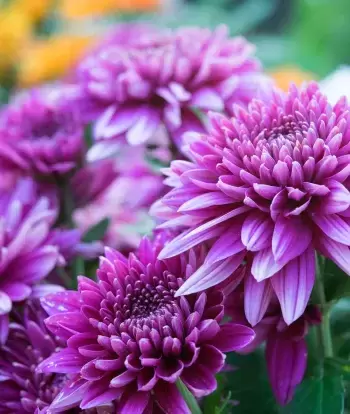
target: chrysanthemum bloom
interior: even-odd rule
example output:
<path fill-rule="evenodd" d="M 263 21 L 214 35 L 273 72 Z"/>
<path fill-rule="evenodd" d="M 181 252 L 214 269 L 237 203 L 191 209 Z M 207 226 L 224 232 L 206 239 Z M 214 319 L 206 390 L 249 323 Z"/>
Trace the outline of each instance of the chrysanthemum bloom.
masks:
<path fill-rule="evenodd" d="M 10 413 L 17 414 L 29 413 L 34 414 L 38 408 L 41 413 L 45 413 L 48 407 L 61 389 L 67 377 L 63 374 L 44 374 L 35 372 L 35 367 L 44 359 L 48 357 L 65 343 L 49 332 L 44 323 L 44 319 L 48 316 L 38 303 L 33 302 L 27 304 L 22 311 L 17 312 L 12 314 L 13 320 L 10 325 L 9 336 L 5 345 L 0 346 L 0 384 L 1 388 L 0 401 L 0 413 Z"/>
<path fill-rule="evenodd" d="M 44 175 L 50 175 L 55 173 L 62 174 L 73 169 L 81 159 L 84 147 L 83 130 L 74 114 L 74 108 L 66 108 L 63 102 L 67 91 L 58 85 L 51 87 L 45 87 L 27 92 L 17 97 L 0 112 L 0 162 L 11 169 L 16 168 L 26 173 Z"/>
<path fill-rule="evenodd" d="M 0 260 L 0 342 L 5 342 L 8 331 L 8 314 L 12 308 L 12 303 L 22 301 L 30 296 L 33 285 L 47 276 L 60 259 L 58 246 L 47 241 L 51 235 L 51 228 L 57 216 L 57 212 L 49 206 L 49 200 L 44 197 L 38 198 L 35 185 L 31 180 L 27 179 L 19 182 L 16 187 L 8 191 L 0 191 L 0 245 L 1 249 Z"/>
<path fill-rule="evenodd" d="M 255 338 L 241 353 L 249 353 L 255 350 L 261 343 L 266 342 L 266 348 L 265 355 L 267 363 L 267 369 L 272 389 L 279 404 L 284 405 L 288 403 L 292 400 L 297 385 L 301 383 L 304 377 L 307 364 L 307 345 L 305 339 L 310 325 L 320 324 L 321 316 L 319 309 L 315 306 L 311 305 L 307 307 L 303 315 L 290 325 L 286 325 L 281 314 L 281 310 L 276 297 L 274 297 L 268 308 L 265 316 L 254 328 L 256 334 Z M 244 287 L 242 285 L 227 297 L 225 303 L 225 312 L 232 317 L 232 321 L 245 324 L 249 324 L 243 312 L 243 293 Z"/>
<path fill-rule="evenodd" d="M 110 222 L 107 231 L 103 240 L 105 244 L 124 252 L 137 248 L 143 235 L 151 232 L 155 225 L 154 220 L 150 218 L 148 211 L 151 204 L 165 193 L 165 187 L 161 175 L 151 170 L 144 160 L 145 150 L 140 146 L 127 151 L 122 151 L 120 159 L 114 160 L 114 167 L 113 172 L 108 173 L 109 167 L 103 163 L 111 161 L 102 159 L 97 167 L 92 180 L 81 180 L 77 191 L 86 195 L 91 194 L 92 198 L 91 202 L 75 210 L 73 217 L 76 224 L 81 231 L 85 232 L 105 218 L 109 218 Z M 105 184 L 98 178 L 105 174 L 109 179 L 114 173 L 114 180 L 100 192 L 100 184 Z M 78 180 L 84 173 L 78 172 L 75 181 L 78 185 Z M 99 190 L 94 193 L 94 189 Z"/>
<path fill-rule="evenodd" d="M 79 280 L 79 292 L 50 295 L 43 299 L 43 305 L 51 316 L 46 321 L 48 327 L 55 334 L 67 340 L 67 347 L 43 362 L 39 368 L 45 373 L 55 372 L 76 374 L 71 381 L 82 385 L 77 392 L 81 400 L 80 408 L 85 409 L 116 400 L 118 413 L 131 414 L 149 412 L 156 408 L 162 412 L 173 412 L 174 406 L 179 413 L 190 413 L 175 384 L 178 379 L 182 380 L 196 397 L 207 395 L 216 389 L 215 375 L 223 367 L 225 359 L 224 352 L 240 349 L 250 343 L 254 337 L 254 330 L 239 324 L 228 323 L 222 324 L 224 294 L 219 291 L 192 295 L 188 297 L 175 298 L 175 292 L 187 277 L 192 274 L 202 261 L 203 252 L 194 250 L 173 259 L 158 261 L 157 256 L 167 236 L 160 233 L 153 243 L 144 238 L 136 254 L 130 254 L 128 260 L 119 253 L 108 248 L 101 260 L 97 283 L 82 276 Z M 74 387 L 69 382 L 51 405 L 52 409 L 64 409 L 67 395 L 74 399 Z"/>
<path fill-rule="evenodd" d="M 120 138 L 125 138 L 132 146 L 147 142 L 161 126 L 178 143 L 183 132 L 190 130 L 203 130 L 202 123 L 192 110 L 196 109 L 204 113 L 208 110 L 222 111 L 230 108 L 234 102 L 247 103 L 257 91 L 259 85 L 265 85 L 266 81 L 260 71 L 260 63 L 252 56 L 254 48 L 242 38 L 228 38 L 226 27 L 219 27 L 213 32 L 207 29 L 195 28 L 184 28 L 174 31 L 155 30 L 152 26 L 147 31 L 143 25 L 139 31 L 135 25 L 131 26 L 140 33 L 136 42 L 124 25 L 124 29 L 128 34 L 129 40 L 125 46 L 119 41 L 114 42 L 108 41 L 105 47 L 85 58 L 77 68 L 76 81 L 82 89 L 81 110 L 87 117 L 88 121 L 96 121 L 94 127 L 94 135 L 104 149 L 113 144 Z"/>
<path fill-rule="evenodd" d="M 160 255 L 162 259 L 176 255 L 206 240 L 214 242 L 203 266 L 183 284 L 177 294 L 187 294 L 200 291 L 216 284 L 229 277 L 245 256 L 250 264 L 252 277 L 246 289 L 247 301 L 246 314 L 249 321 L 255 325 L 263 316 L 273 290 L 276 294 L 281 305 L 284 320 L 290 324 L 302 315 L 308 302 L 315 281 L 315 252 L 319 252 L 332 260 L 350 275 L 350 195 L 349 191 L 350 159 L 350 117 L 347 103 L 342 99 L 333 107 L 319 91 L 315 83 L 300 90 L 292 87 L 286 96 L 276 92 L 271 102 L 252 101 L 247 110 L 236 106 L 234 117 L 230 120 L 218 115 L 211 116 L 212 133 L 194 138 L 187 151 L 192 162 L 177 161 L 172 164 L 168 184 L 175 186 L 154 209 L 155 213 L 170 220 L 165 226 L 184 225 L 189 228 L 167 245 Z M 266 295 L 266 301 L 254 299 Z"/>

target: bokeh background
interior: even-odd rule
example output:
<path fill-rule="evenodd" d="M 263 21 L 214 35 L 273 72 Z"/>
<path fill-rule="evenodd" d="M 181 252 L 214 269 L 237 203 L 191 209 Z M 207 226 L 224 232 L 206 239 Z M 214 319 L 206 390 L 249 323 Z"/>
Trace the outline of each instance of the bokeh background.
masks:
<path fill-rule="evenodd" d="M 350 0 L 168 0 L 0 0 L 0 102 L 6 102 L 9 94 L 13 89 L 28 87 L 64 76 L 80 57 L 118 21 L 145 20 L 158 25 L 174 27 L 181 25 L 196 25 L 214 27 L 221 23 L 226 24 L 233 35 L 244 35 L 257 46 L 257 54 L 264 64 L 267 71 L 272 74 L 279 86 L 285 89 L 291 80 L 297 83 L 312 78 L 320 80 L 342 65 L 350 63 L 350 26 L 347 19 L 350 14 Z"/>

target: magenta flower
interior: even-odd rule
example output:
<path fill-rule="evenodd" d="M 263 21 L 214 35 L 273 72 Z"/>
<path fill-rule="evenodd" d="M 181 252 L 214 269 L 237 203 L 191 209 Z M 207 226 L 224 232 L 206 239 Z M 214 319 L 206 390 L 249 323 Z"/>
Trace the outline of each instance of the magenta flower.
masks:
<path fill-rule="evenodd" d="M 109 218 L 110 222 L 103 241 L 107 245 L 124 252 L 137 248 L 143 235 L 151 232 L 155 225 L 148 213 L 149 208 L 153 202 L 165 193 L 165 187 L 161 176 L 150 169 L 144 159 L 146 153 L 144 147 L 124 149 L 119 153 L 120 157 L 113 161 L 114 165 L 113 172 L 109 176 L 113 180 L 105 188 L 99 189 L 99 183 L 103 184 L 99 177 L 105 174 L 108 178 L 108 164 L 110 160 L 102 160 L 96 164 L 96 170 L 92 166 L 90 171 L 94 172 L 92 180 L 79 180 L 84 174 L 88 174 L 89 169 L 79 171 L 75 180 L 77 193 L 86 194 L 86 199 L 92 198 L 91 202 L 75 210 L 74 215 L 74 220 L 80 231 L 85 232 L 105 218 Z M 84 196 L 79 198 L 83 200 Z"/>
<path fill-rule="evenodd" d="M 250 343 L 254 337 L 254 330 L 243 325 L 231 323 L 221 324 L 223 316 L 223 293 L 219 291 L 192 295 L 188 297 L 175 298 L 175 292 L 183 282 L 202 263 L 203 251 L 195 250 L 170 260 L 158 261 L 157 256 L 166 239 L 165 235 L 159 234 L 153 243 L 144 238 L 136 254 L 130 254 L 128 260 L 118 252 L 107 248 L 97 273 L 97 283 L 82 276 L 79 280 L 79 291 L 50 295 L 43 299 L 43 305 L 50 315 L 46 322 L 48 327 L 54 334 L 67 340 L 67 347 L 43 362 L 39 367 L 43 373 L 55 372 L 75 375 L 56 398 L 50 408 L 56 410 L 65 408 L 65 400 L 76 399 L 75 393 L 81 399 L 80 408 L 86 409 L 116 400 L 118 413 L 124 414 L 145 413 L 157 408 L 161 412 L 172 412 L 174 406 L 179 412 L 190 413 L 175 384 L 178 379 L 182 380 L 196 397 L 207 395 L 216 389 L 215 375 L 223 367 L 225 359 L 224 352 L 240 349 Z"/>
<path fill-rule="evenodd" d="M 254 326 L 263 316 L 273 290 L 278 297 L 285 322 L 289 325 L 302 315 L 308 302 L 315 281 L 315 252 L 319 252 L 332 260 L 350 275 L 350 195 L 349 191 L 350 159 L 350 119 L 348 107 L 343 99 L 332 107 L 314 83 L 301 90 L 292 87 L 286 96 L 276 92 L 271 102 L 252 101 L 247 110 L 236 106 L 234 117 L 230 120 L 218 115 L 211 115 L 211 133 L 193 138 L 187 150 L 192 162 L 174 161 L 167 182 L 174 187 L 153 209 L 155 213 L 167 219 L 166 227 L 183 225 L 187 229 L 164 248 L 160 255 L 161 259 L 174 256 L 205 241 L 213 243 L 204 264 L 180 288 L 177 295 L 197 292 L 217 284 L 230 276 L 245 257 L 251 265 L 251 277 L 245 293 L 248 298 L 246 308 L 247 318 Z M 254 299 L 266 295 L 265 301 Z"/>
<path fill-rule="evenodd" d="M 0 192 L 0 308 L 0 342 L 5 342 L 8 331 L 8 314 L 12 308 L 12 303 L 22 301 L 30 296 L 32 292 L 32 286 L 46 277 L 60 260 L 59 247 L 48 240 L 51 236 L 51 228 L 57 216 L 57 211 L 49 205 L 49 200 L 45 197 L 38 197 L 36 185 L 29 179 L 18 181 L 17 186 L 10 191 Z"/>
<path fill-rule="evenodd" d="M 82 158 L 84 147 L 83 131 L 74 114 L 74 107 L 67 108 L 64 103 L 67 98 L 71 99 L 71 93 L 65 87 L 56 85 L 52 87 L 47 86 L 24 93 L 18 96 L 0 112 L 0 162 L 10 170 L 16 169 L 28 174 L 50 175 L 55 173 L 62 174 L 73 169 Z"/>
<path fill-rule="evenodd" d="M 94 134 L 97 141 L 101 142 L 99 154 L 107 153 L 124 137 L 131 146 L 144 143 L 165 127 L 168 134 L 179 144 L 182 133 L 191 130 L 203 130 L 202 123 L 192 110 L 196 109 L 205 112 L 209 110 L 230 110 L 233 103 L 246 103 L 256 94 L 259 86 L 265 85 L 266 80 L 262 74 L 259 62 L 252 56 L 254 48 L 242 38 L 228 38 L 226 27 L 219 27 L 213 32 L 207 29 L 195 28 L 179 29 L 173 32 L 137 25 L 124 25 L 122 29 L 127 39 L 124 43 L 119 31 L 105 42 L 102 47 L 85 58 L 77 68 L 76 81 L 82 89 L 80 100 L 81 112 L 87 116 L 86 121 L 95 121 Z"/>
<path fill-rule="evenodd" d="M 0 383 L 1 387 L 0 402 L 0 413 L 9 413 L 18 414 L 29 413 L 33 414 L 37 412 L 46 413 L 48 407 L 61 389 L 67 378 L 65 374 L 44 374 L 35 372 L 35 368 L 43 359 L 48 357 L 65 343 L 49 332 L 44 323 L 47 314 L 37 302 L 27 303 L 23 310 L 12 314 L 13 320 L 10 326 L 9 336 L 6 345 L 0 346 Z"/>
<path fill-rule="evenodd" d="M 292 400 L 296 387 L 302 382 L 306 370 L 307 362 L 307 345 L 305 339 L 310 325 L 320 324 L 321 316 L 319 309 L 315 306 L 311 305 L 307 307 L 303 315 L 289 326 L 284 322 L 276 296 L 275 295 L 267 310 L 266 314 L 263 318 L 254 328 L 256 335 L 255 339 L 245 348 L 241 352 L 245 354 L 249 353 L 255 350 L 261 343 L 266 342 L 266 348 L 265 355 L 267 363 L 267 369 L 272 389 L 277 400 L 280 405 L 286 405 Z M 244 287 L 242 285 L 227 297 L 225 303 L 225 312 L 232 317 L 232 321 L 245 324 L 249 326 L 243 310 L 243 295 Z"/>

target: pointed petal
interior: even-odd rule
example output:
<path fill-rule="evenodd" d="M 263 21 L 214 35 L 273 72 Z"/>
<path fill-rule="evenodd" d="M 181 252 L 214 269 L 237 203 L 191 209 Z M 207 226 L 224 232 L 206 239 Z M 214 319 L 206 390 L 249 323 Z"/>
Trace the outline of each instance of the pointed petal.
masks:
<path fill-rule="evenodd" d="M 271 248 L 267 248 L 260 251 L 254 255 L 253 261 L 252 268 L 251 272 L 255 279 L 259 282 L 272 276 L 280 270 L 283 266 L 275 261 Z"/>
<path fill-rule="evenodd" d="M 158 403 L 165 413 L 170 413 L 176 406 L 176 414 L 192 414 L 188 407 L 183 398 L 176 385 L 174 384 L 162 382 L 158 382 L 154 390 L 155 398 Z"/>
<path fill-rule="evenodd" d="M 349 247 L 345 245 L 335 241 L 326 236 L 324 236 L 319 238 L 318 243 L 318 247 L 322 254 L 332 260 L 345 272 L 350 276 L 350 251 Z"/>
<path fill-rule="evenodd" d="M 87 360 L 80 355 L 78 351 L 74 349 L 69 348 L 65 348 L 54 354 L 39 364 L 38 369 L 39 372 L 50 373 L 50 372 L 59 373 L 69 374 L 74 373 L 78 373 Z"/>
<path fill-rule="evenodd" d="M 336 214 L 326 215 L 322 215 L 314 214 L 312 217 L 313 220 L 318 226 L 327 236 L 335 241 L 346 245 L 350 245 L 350 226 L 347 221 L 342 218 Z"/>
<path fill-rule="evenodd" d="M 286 218 L 280 215 L 276 222 L 272 240 L 272 249 L 276 262 L 283 265 L 303 253 L 310 244 L 312 237 L 312 232 L 308 226 L 304 225 L 300 217 L 290 217 Z"/>
<path fill-rule="evenodd" d="M 200 267 L 194 274 L 192 274 L 178 290 L 175 296 L 187 295 L 191 293 L 195 293 L 216 285 L 229 277 L 238 267 L 241 263 L 246 253 L 243 251 L 234 256 L 229 258 L 222 261 L 217 262 L 213 264 L 205 264 Z"/>
<path fill-rule="evenodd" d="M 267 343 L 266 351 L 266 355 L 269 378 L 276 398 L 281 405 L 284 405 L 291 401 L 296 387 L 302 380 L 306 369 L 307 355 L 307 350 L 304 338 L 298 341 L 291 340 L 276 336 L 270 338 Z"/>
<path fill-rule="evenodd" d="M 269 280 L 264 280 L 257 282 L 255 278 L 250 274 L 245 278 L 244 293 L 244 308 L 246 317 L 248 321 L 253 327 L 261 321 L 264 316 L 271 299 L 273 290 Z"/>
<path fill-rule="evenodd" d="M 74 407 L 79 404 L 83 397 L 90 383 L 78 376 L 67 382 L 59 393 L 54 400 L 50 406 L 51 412 L 59 412 L 67 410 Z"/>
<path fill-rule="evenodd" d="M 267 215 L 260 212 L 255 212 L 255 211 L 248 215 L 243 224 L 242 228 L 242 232 L 241 236 L 243 244 L 246 246 L 247 250 L 254 251 L 258 251 L 266 248 L 271 245 L 271 241 L 274 227 L 272 221 Z"/>
<path fill-rule="evenodd" d="M 227 323 L 222 326 L 220 332 L 216 336 L 210 343 L 223 352 L 230 352 L 240 350 L 244 348 L 248 345 L 254 340 L 255 336 L 254 330 L 249 327 L 240 324 L 232 323 Z"/>
<path fill-rule="evenodd" d="M 64 291 L 50 294 L 41 299 L 41 304 L 46 311 L 50 316 L 58 313 L 69 312 L 73 312 L 80 309 L 80 296 L 78 292 L 72 291 Z"/>
<path fill-rule="evenodd" d="M 315 279 L 315 252 L 313 247 L 309 247 L 304 253 L 284 266 L 278 273 L 271 278 L 271 283 L 280 303 L 284 320 L 288 325 L 292 323 L 296 320 L 303 314 L 311 294 Z"/>
<path fill-rule="evenodd" d="M 118 413 L 123 414 L 143 414 L 146 407 L 148 403 L 150 397 L 150 393 L 146 392 L 139 392 L 141 391 L 132 392 L 126 391 L 123 395 L 118 406 Z"/>

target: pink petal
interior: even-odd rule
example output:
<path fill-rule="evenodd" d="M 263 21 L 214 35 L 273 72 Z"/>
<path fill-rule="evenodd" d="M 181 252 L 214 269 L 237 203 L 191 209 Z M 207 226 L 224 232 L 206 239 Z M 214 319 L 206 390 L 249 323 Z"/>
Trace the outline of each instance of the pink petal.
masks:
<path fill-rule="evenodd" d="M 286 265 L 271 279 L 271 283 L 280 303 L 284 320 L 289 325 L 299 318 L 304 312 L 311 294 L 315 279 L 315 252 L 313 247 L 309 247 L 303 254 L 291 261 Z"/>
<path fill-rule="evenodd" d="M 221 112 L 224 108 L 224 103 L 221 97 L 214 89 L 208 87 L 204 87 L 197 91 L 192 94 L 192 98 L 190 102 L 190 105 L 205 109 L 210 110 Z"/>
<path fill-rule="evenodd" d="M 284 266 L 281 264 L 276 262 L 273 254 L 271 248 L 267 248 L 262 250 L 261 250 L 254 255 L 251 272 L 255 279 L 259 282 L 272 276 L 280 270 Z"/>
<path fill-rule="evenodd" d="M 126 134 L 126 139 L 130 145 L 138 145 L 142 144 L 150 139 L 155 132 L 158 127 L 160 123 L 160 113 L 156 110 L 152 110 L 149 108 L 143 110 L 139 115 L 136 122 L 134 124 L 128 131 Z"/>
<path fill-rule="evenodd" d="M 286 339 L 276 336 L 270 338 L 267 343 L 266 351 L 266 355 L 269 378 L 276 398 L 281 405 L 284 405 L 291 401 L 296 387 L 302 380 L 306 369 L 307 357 L 307 350 L 304 338 L 298 341 Z"/>
<path fill-rule="evenodd" d="M 190 200 L 181 205 L 181 207 L 177 210 L 180 212 L 184 212 L 194 210 L 203 209 L 209 207 L 214 207 L 219 205 L 232 204 L 232 199 L 224 194 L 220 192 L 209 192 L 190 199 Z"/>
<path fill-rule="evenodd" d="M 264 316 L 271 299 L 273 291 L 269 280 L 263 280 L 258 283 L 250 273 L 245 279 L 244 292 L 244 308 L 246 317 L 248 321 L 253 327 L 261 321 Z"/>
<path fill-rule="evenodd" d="M 6 341 L 8 336 L 9 328 L 9 318 L 8 314 L 3 314 L 5 315 L 0 315 L 0 344 L 4 344 Z"/>
<path fill-rule="evenodd" d="M 17 283 L 15 282 L 10 284 L 3 287 L 4 292 L 10 297 L 12 301 L 22 301 L 27 298 L 31 295 L 32 289 L 27 285 L 23 283 Z"/>
<path fill-rule="evenodd" d="M 271 241 L 274 227 L 273 223 L 269 217 L 263 213 L 254 211 L 248 215 L 243 224 L 242 228 L 242 232 L 241 236 L 243 244 L 246 246 L 247 250 L 254 251 L 258 251 L 263 249 L 271 245 Z"/>
<path fill-rule="evenodd" d="M 323 236 L 318 239 L 318 245 L 319 249 L 323 255 L 329 258 L 335 262 L 343 271 L 350 275 L 350 251 L 349 247 L 345 245 L 335 241 L 327 237 L 328 236 Z"/>
<path fill-rule="evenodd" d="M 255 336 L 254 330 L 249 327 L 240 324 L 232 323 L 227 323 L 222 326 L 220 332 L 216 336 L 210 343 L 223 352 L 230 352 L 240 350 L 244 348 L 248 345 L 254 340 Z"/>
<path fill-rule="evenodd" d="M 326 214 L 333 214 L 341 212 L 346 210 L 350 205 L 350 193 L 345 186 L 340 183 L 336 181 L 330 180 L 328 186 L 331 190 L 330 194 L 326 197 L 322 199 L 319 206 L 321 213 Z"/>
<path fill-rule="evenodd" d="M 7 314 L 11 311 L 12 307 L 12 302 L 10 298 L 5 292 L 0 290 L 0 316 Z"/>
<path fill-rule="evenodd" d="M 336 214 L 326 215 L 322 215 L 314 214 L 312 217 L 313 220 L 327 236 L 335 241 L 346 245 L 350 245 L 350 226 L 347 221 L 342 218 Z"/>
<path fill-rule="evenodd" d="M 158 383 L 154 389 L 155 398 L 158 403 L 163 410 L 167 413 L 171 413 L 176 406 L 176 414 L 191 414 L 191 412 L 184 400 L 176 385 L 174 384 L 162 382 L 158 382 Z"/>
<path fill-rule="evenodd" d="M 58 313 L 69 312 L 73 312 L 80 309 L 80 296 L 78 292 L 72 291 L 57 292 L 59 293 L 50 294 L 41 299 L 41 303 L 43 307 L 50 316 Z"/>
<path fill-rule="evenodd" d="M 50 406 L 51 412 L 59 412 L 67 410 L 74 407 L 79 404 L 83 397 L 89 385 L 87 381 L 83 379 L 79 376 L 78 376 L 67 382 L 59 393 L 54 400 Z"/>
<path fill-rule="evenodd" d="M 310 244 L 312 237 L 312 232 L 309 227 L 305 225 L 300 217 L 290 217 L 286 218 L 280 215 L 276 222 L 272 240 L 272 249 L 274 256 L 276 262 L 283 265 L 303 253 Z"/>
<path fill-rule="evenodd" d="M 80 355 L 78 351 L 74 349 L 68 348 L 64 348 L 51 356 L 39 364 L 38 368 L 38 372 L 51 373 L 49 372 L 70 374 L 73 373 L 78 373 L 87 360 Z"/>
<path fill-rule="evenodd" d="M 204 290 L 208 288 L 216 285 L 231 276 L 241 263 L 245 255 L 245 250 L 232 257 L 212 264 L 203 264 L 195 273 L 191 275 L 177 291 L 175 295 L 177 297 L 182 295 L 186 295 Z"/>
<path fill-rule="evenodd" d="M 125 392 L 122 397 L 118 406 L 118 413 L 123 414 L 143 414 L 146 407 L 148 403 L 150 397 L 150 393 L 137 391 L 135 392 Z"/>

